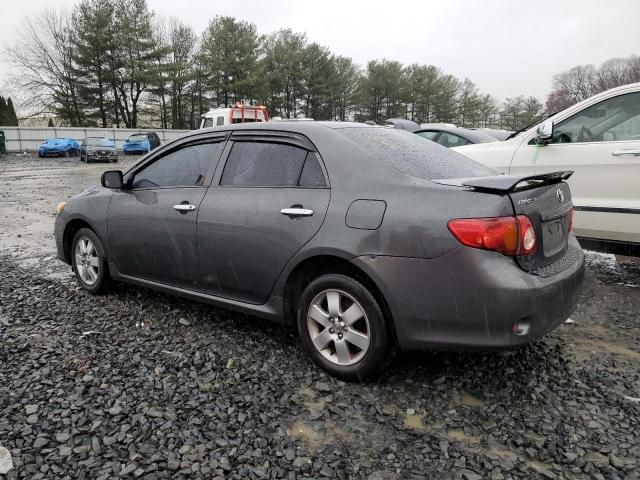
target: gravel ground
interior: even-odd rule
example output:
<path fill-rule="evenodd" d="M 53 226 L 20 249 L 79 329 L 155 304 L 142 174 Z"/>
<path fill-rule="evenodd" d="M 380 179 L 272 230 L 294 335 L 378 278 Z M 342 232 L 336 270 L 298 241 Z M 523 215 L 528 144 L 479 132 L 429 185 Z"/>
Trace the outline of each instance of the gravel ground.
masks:
<path fill-rule="evenodd" d="M 0 157 L 0 472 L 6 447 L 14 465 L 5 478 L 53 479 L 162 478 L 361 478 L 373 480 L 434 478 L 443 479 L 518 478 L 640 479 L 640 262 L 589 252 L 586 287 L 572 323 L 564 325 L 544 339 L 517 350 L 488 353 L 408 353 L 400 355 L 381 379 L 365 385 L 347 384 L 324 375 L 302 354 L 294 329 L 141 288 L 119 285 L 109 295 L 93 297 L 78 288 L 66 266 L 54 259 L 53 212 L 58 201 L 92 183 L 111 165 L 80 165 L 75 161 L 40 160 L 21 157 Z"/>

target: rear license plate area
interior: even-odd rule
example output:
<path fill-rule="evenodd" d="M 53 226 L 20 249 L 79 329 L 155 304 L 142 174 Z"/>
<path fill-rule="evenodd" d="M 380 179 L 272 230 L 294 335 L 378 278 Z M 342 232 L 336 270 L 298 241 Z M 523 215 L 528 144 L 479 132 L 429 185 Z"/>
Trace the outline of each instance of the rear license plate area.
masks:
<path fill-rule="evenodd" d="M 563 219 L 561 218 L 548 221 L 542 223 L 543 249 L 545 257 L 550 257 L 562 251 L 565 245 L 566 238 L 564 228 Z"/>

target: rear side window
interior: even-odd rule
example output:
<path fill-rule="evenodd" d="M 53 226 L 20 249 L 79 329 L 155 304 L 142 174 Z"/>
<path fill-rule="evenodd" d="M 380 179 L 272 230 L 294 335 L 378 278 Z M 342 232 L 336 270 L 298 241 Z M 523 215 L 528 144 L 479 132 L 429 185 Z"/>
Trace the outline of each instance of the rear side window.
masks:
<path fill-rule="evenodd" d="M 421 136 L 430 140 L 432 140 L 437 136 L 438 132 L 436 131 L 423 131 L 421 132 L 416 132 L 416 134 Z"/>
<path fill-rule="evenodd" d="M 188 145 L 165 155 L 135 174 L 133 182 L 133 188 L 183 187 L 188 186 L 197 186 L 201 185 L 213 161 L 218 158 L 221 152 L 224 142 Z"/>
<path fill-rule="evenodd" d="M 276 186 L 301 186 L 316 187 L 325 185 L 324 176 L 315 155 L 303 149 L 291 145 L 265 142 L 247 142 L 235 142 L 229 156 L 221 180 L 221 185 L 265 187 Z"/>
<path fill-rule="evenodd" d="M 303 187 L 319 188 L 327 186 L 322 169 L 316 156 L 313 152 L 309 152 L 300 176 L 299 185 Z"/>
<path fill-rule="evenodd" d="M 442 132 L 440 136 L 436 142 L 448 148 L 466 145 L 466 144 L 470 143 L 467 140 L 457 135 L 452 134 L 447 132 Z"/>
<path fill-rule="evenodd" d="M 434 142 L 426 142 L 417 135 L 402 130 L 377 127 L 355 127 L 335 129 L 373 157 L 408 175 L 420 178 L 429 179 L 458 178 L 496 175 L 497 172 L 458 153 L 442 147 Z"/>

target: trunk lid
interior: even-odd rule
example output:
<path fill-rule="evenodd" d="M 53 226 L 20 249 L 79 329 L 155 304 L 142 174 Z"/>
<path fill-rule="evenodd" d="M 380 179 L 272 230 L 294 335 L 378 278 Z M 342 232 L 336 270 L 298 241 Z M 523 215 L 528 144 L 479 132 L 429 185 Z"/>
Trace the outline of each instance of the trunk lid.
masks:
<path fill-rule="evenodd" d="M 561 258 L 567 252 L 572 203 L 570 189 L 565 181 L 574 173 L 570 171 L 561 171 L 544 174 L 532 175 L 499 175 L 488 177 L 477 177 L 458 179 L 451 179 L 433 180 L 437 183 L 465 187 L 475 190 L 509 196 L 516 215 L 526 215 L 530 219 L 536 234 L 537 250 L 533 255 L 515 257 L 517 262 L 522 269 L 528 271 L 540 268 L 550 264 Z"/>

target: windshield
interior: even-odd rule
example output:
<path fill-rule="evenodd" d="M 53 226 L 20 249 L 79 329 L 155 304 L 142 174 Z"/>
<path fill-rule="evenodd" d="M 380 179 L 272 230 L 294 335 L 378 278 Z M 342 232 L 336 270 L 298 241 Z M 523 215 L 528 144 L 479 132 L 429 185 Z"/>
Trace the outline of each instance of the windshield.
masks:
<path fill-rule="evenodd" d="M 415 177 L 427 179 L 459 178 L 496 175 L 495 171 L 476 162 L 462 155 L 445 148 L 433 142 L 429 142 L 420 136 L 402 130 L 371 127 L 347 128 L 336 130 L 376 158 L 404 173 Z"/>
<path fill-rule="evenodd" d="M 139 134 L 137 135 L 132 135 L 130 136 L 128 141 L 131 142 L 143 142 L 147 140 L 147 136 L 143 134 Z"/>
<path fill-rule="evenodd" d="M 110 139 L 94 137 L 90 137 L 92 138 L 87 138 L 86 143 L 87 146 L 97 146 L 108 147 L 113 146 L 113 142 Z"/>

